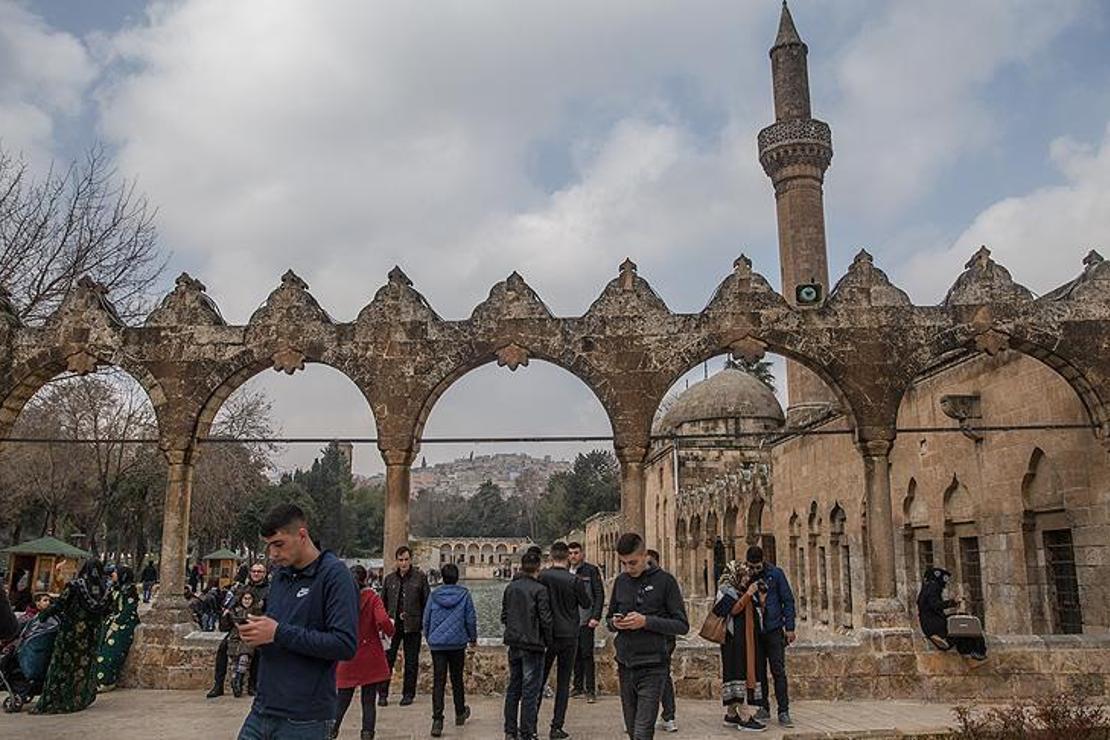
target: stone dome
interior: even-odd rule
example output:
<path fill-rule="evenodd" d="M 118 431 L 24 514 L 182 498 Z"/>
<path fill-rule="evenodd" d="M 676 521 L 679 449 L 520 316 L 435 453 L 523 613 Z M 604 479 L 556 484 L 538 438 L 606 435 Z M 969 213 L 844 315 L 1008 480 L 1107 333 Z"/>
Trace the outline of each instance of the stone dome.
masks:
<path fill-rule="evenodd" d="M 766 420 L 777 426 L 783 424 L 785 420 L 783 411 L 773 391 L 762 382 L 748 373 L 734 368 L 726 368 L 708 378 L 695 384 L 682 393 L 660 421 L 659 426 L 660 431 L 673 431 L 684 423 L 736 418 Z"/>

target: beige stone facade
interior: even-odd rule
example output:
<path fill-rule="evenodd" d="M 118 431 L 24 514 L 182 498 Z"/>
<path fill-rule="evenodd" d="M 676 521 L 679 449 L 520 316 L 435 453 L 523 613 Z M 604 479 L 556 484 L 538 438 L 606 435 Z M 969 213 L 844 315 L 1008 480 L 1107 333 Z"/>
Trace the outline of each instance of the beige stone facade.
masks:
<path fill-rule="evenodd" d="M 438 569 L 446 563 L 454 563 L 459 567 L 461 579 L 489 579 L 505 577 L 515 571 L 515 564 L 519 566 L 519 557 L 533 542 L 527 538 L 444 538 L 413 539 L 410 544 L 413 550 L 413 561 L 425 572 Z"/>

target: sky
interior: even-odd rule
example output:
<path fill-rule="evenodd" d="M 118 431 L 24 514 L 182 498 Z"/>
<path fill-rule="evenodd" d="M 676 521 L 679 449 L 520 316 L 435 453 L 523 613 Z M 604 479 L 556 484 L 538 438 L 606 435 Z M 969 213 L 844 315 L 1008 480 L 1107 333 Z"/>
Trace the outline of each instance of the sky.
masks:
<path fill-rule="evenodd" d="M 581 315 L 628 256 L 674 311 L 699 311 L 742 251 L 774 285 L 779 281 L 773 193 L 757 161 L 755 135 L 773 120 L 768 52 L 778 26 L 778 1 L 447 2 L 266 1 L 0 0 L 0 141 L 42 170 L 99 143 L 157 207 L 160 241 L 171 257 L 165 290 L 182 269 L 201 279 L 229 322 L 243 323 L 291 267 L 335 319 L 352 321 L 396 263 L 443 317 L 466 317 L 495 283 L 517 269 L 557 315 Z M 980 243 L 1034 292 L 1043 293 L 1077 275 L 1086 251 L 1110 244 L 1110 4 L 1099 0 L 934 0 L 793 0 L 791 11 L 809 50 L 814 115 L 832 125 L 835 155 L 825 185 L 830 268 L 834 282 L 861 247 L 919 304 L 937 303 Z M 515 372 L 485 365 L 465 376 L 436 404 L 426 435 L 607 434 L 606 416 L 585 386 L 567 372 L 536 362 Z M 314 367 L 291 378 L 268 373 L 249 382 L 271 394 L 280 430 L 295 436 L 372 436 L 372 417 L 352 383 L 326 367 Z M 430 463 L 492 447 L 427 447 Z M 356 449 L 355 469 L 366 474 L 381 468 L 375 449 Z M 282 465 L 305 464 L 316 452 L 311 448 L 287 448 Z M 577 447 L 529 448 L 563 457 Z"/>

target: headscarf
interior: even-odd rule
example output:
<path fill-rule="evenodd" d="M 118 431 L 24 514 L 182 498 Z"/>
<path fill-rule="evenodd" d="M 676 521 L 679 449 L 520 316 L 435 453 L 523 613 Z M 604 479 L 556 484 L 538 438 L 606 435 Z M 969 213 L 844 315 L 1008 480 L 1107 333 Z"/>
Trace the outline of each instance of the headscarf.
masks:
<path fill-rule="evenodd" d="M 731 560 L 724 567 L 718 581 L 718 589 L 725 587 L 730 587 L 736 590 L 738 594 L 742 594 L 747 588 L 750 583 L 753 573 L 746 562 L 738 560 Z"/>
<path fill-rule="evenodd" d="M 924 583 L 931 583 L 929 582 L 939 583 L 943 587 L 949 583 L 951 579 L 951 573 L 943 568 L 935 567 L 927 569 L 924 573 L 923 578 Z"/>
<path fill-rule="evenodd" d="M 117 575 L 117 586 L 121 588 L 134 583 L 135 579 L 133 570 L 129 566 L 123 565 L 117 565 L 115 571 Z"/>
<path fill-rule="evenodd" d="M 109 591 L 105 586 L 104 567 L 100 560 L 90 557 L 82 566 L 76 577 L 70 582 L 69 587 L 73 589 L 83 608 L 90 613 L 100 615 L 108 613 L 112 609 L 112 604 Z"/>

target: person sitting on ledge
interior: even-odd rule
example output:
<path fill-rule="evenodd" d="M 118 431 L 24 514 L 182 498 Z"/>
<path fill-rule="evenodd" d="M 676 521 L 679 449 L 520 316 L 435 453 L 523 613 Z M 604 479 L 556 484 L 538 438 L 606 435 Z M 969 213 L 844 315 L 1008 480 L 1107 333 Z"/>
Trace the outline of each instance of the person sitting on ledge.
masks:
<path fill-rule="evenodd" d="M 931 568 L 924 573 L 923 582 L 917 598 L 920 627 L 927 639 L 940 650 L 945 651 L 955 647 L 959 654 L 977 660 L 986 660 L 986 644 L 983 637 L 958 637 L 949 635 L 948 620 L 948 610 L 957 608 L 961 603 L 959 599 L 943 599 L 944 590 L 951 580 L 950 572 L 941 568 Z"/>

